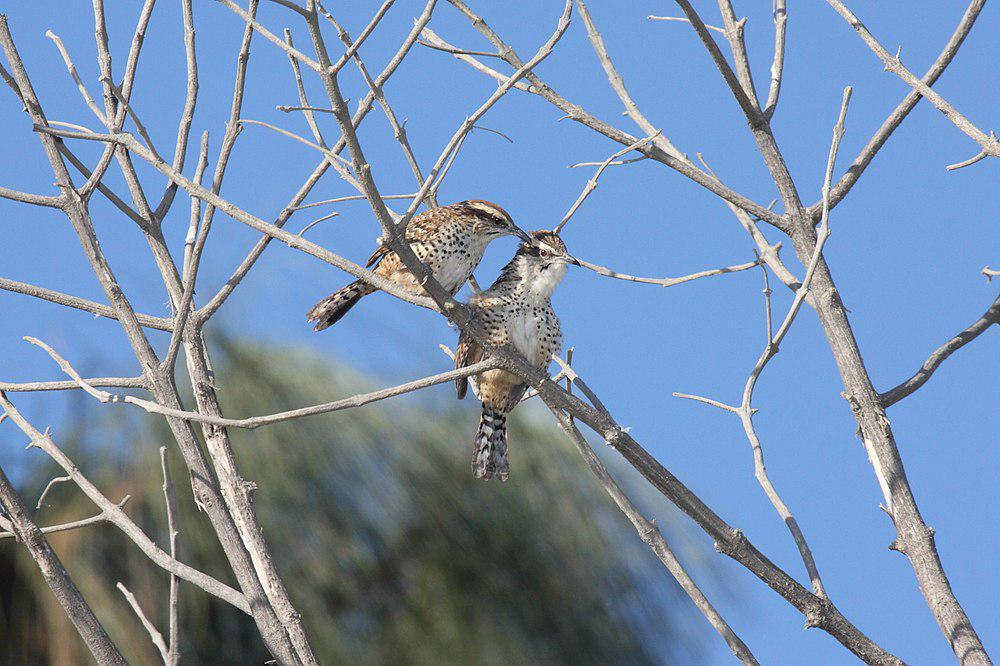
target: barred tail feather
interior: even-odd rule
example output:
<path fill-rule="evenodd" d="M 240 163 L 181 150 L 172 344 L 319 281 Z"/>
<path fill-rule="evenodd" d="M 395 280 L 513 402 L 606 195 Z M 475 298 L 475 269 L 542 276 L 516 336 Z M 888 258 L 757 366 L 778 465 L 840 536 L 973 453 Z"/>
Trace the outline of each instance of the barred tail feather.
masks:
<path fill-rule="evenodd" d="M 314 331 L 324 330 L 338 321 L 363 297 L 376 291 L 373 286 L 363 281 L 358 280 L 335 292 L 315 305 L 307 314 L 308 321 L 316 321 Z"/>
<path fill-rule="evenodd" d="M 473 475 L 477 478 L 485 479 L 496 478 L 501 481 L 506 481 L 509 477 L 509 464 L 507 456 L 507 446 L 506 415 L 484 405 L 478 432 L 476 436 L 474 455 L 472 465 Z"/>

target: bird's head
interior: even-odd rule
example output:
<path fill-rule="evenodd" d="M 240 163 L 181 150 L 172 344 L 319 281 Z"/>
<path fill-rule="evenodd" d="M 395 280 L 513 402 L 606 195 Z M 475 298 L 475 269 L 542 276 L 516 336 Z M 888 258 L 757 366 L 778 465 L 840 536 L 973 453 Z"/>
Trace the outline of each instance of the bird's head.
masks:
<path fill-rule="evenodd" d="M 473 218 L 473 228 L 478 235 L 490 239 L 511 235 L 516 236 L 524 242 L 532 241 L 528 234 L 515 225 L 510 215 L 502 208 L 496 204 L 483 200 L 471 200 L 462 202 L 458 205 Z"/>
<path fill-rule="evenodd" d="M 567 264 L 580 265 L 577 259 L 569 254 L 565 244 L 557 233 L 549 230 L 538 230 L 530 233 L 531 242 L 522 243 L 518 250 L 515 260 L 519 265 L 519 270 L 525 283 L 529 284 L 532 290 L 542 296 L 549 297 L 565 274 Z"/>

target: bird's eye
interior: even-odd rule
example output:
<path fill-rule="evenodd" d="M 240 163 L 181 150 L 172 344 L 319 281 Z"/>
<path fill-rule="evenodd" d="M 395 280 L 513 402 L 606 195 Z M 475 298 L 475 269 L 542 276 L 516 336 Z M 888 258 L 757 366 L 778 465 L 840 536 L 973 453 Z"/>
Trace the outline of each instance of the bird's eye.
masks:
<path fill-rule="evenodd" d="M 541 249 L 539 255 L 540 253 L 540 257 L 544 258 L 548 258 L 550 254 L 549 250 Z"/>

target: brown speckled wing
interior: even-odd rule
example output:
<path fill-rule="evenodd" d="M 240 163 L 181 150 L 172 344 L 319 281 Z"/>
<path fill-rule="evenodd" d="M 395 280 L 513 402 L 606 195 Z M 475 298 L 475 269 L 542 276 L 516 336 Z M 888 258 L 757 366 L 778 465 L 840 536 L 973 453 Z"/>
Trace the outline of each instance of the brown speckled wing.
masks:
<path fill-rule="evenodd" d="M 429 209 L 413 217 L 407 227 L 405 236 L 411 246 L 429 240 L 441 226 L 450 216 L 449 207 Z M 402 263 L 386 245 L 380 245 L 371 255 L 366 264 L 366 269 L 377 265 L 390 255 L 395 261 L 392 265 L 382 267 L 380 274 L 389 275 L 402 268 Z"/>

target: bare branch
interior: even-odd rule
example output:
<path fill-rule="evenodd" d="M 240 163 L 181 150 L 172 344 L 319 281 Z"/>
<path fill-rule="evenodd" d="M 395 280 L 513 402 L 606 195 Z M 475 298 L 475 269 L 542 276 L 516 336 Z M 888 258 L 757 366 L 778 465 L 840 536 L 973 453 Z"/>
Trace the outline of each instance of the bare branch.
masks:
<path fill-rule="evenodd" d="M 433 41 L 418 40 L 418 43 L 429 48 L 441 51 L 455 55 L 462 55 L 486 57 L 502 58 L 502 55 L 492 52 L 468 50 L 455 47 L 441 43 L 437 40 Z"/>
<path fill-rule="evenodd" d="M 577 7 L 587 29 L 588 37 L 595 52 L 605 72 L 610 84 L 625 108 L 627 114 L 640 128 L 646 136 L 651 137 L 654 144 L 677 159 L 684 159 L 683 154 L 657 129 L 650 123 L 640 111 L 626 88 L 623 79 L 612 62 L 603 40 L 583 0 L 576 0 Z"/>
<path fill-rule="evenodd" d="M 419 186 L 423 183 L 424 178 L 412 148 L 409 143 L 405 128 L 405 121 L 400 123 L 388 102 L 381 87 L 376 85 L 369 73 L 364 63 L 356 51 L 355 46 L 346 30 L 327 12 L 321 3 L 316 3 L 320 10 L 337 30 L 339 39 L 348 47 L 349 52 L 354 49 L 353 58 L 366 83 L 378 102 L 393 130 L 394 137 L 399 144 Z M 429 205 L 437 207 L 437 198 L 436 191 L 431 191 L 426 199 Z M 383 7 L 387 9 L 391 2 L 384 3 Z"/>
<path fill-rule="evenodd" d="M 70 522 L 40 528 L 43 534 L 55 533 L 65 531 L 69 531 L 96 524 L 106 522 L 110 522 L 106 513 L 102 511 L 98 514 L 92 517 Z M 17 538 L 17 533 L 8 531 L 6 532 L 0 532 L 0 539 L 11 538 Z M 127 494 L 118 504 L 119 508 L 123 506 L 132 498 Z"/>
<path fill-rule="evenodd" d="M 198 97 L 199 85 L 192 0 L 181 0 L 183 22 L 186 71 L 186 93 L 184 105 L 178 125 L 173 162 L 174 170 L 183 171 L 189 138 Z M 169 182 L 155 210 L 155 217 L 162 222 L 171 206 L 177 190 L 176 184 Z"/>
<path fill-rule="evenodd" d="M 737 21 L 731 0 L 717 0 L 726 28 L 725 35 L 729 43 L 735 64 L 738 78 L 743 90 L 751 104 L 759 111 L 760 107 L 754 84 L 747 53 L 744 36 L 746 18 Z"/>
<path fill-rule="evenodd" d="M 301 210 L 337 203 L 353 201 L 362 201 L 367 200 L 367 196 L 362 194 L 360 195 L 353 195 L 333 198 L 290 207 L 294 210 Z M 416 192 L 412 194 L 388 195 L 381 195 L 383 200 L 393 200 L 412 199 L 416 196 Z"/>
<path fill-rule="evenodd" d="M 179 618 L 179 578 L 171 572 L 169 595 L 169 646 L 164 661 L 167 666 L 176 666 L 180 661 Z M 177 513 L 176 501 L 167 463 L 167 448 L 161 446 L 159 450 L 163 480 L 163 490 L 165 502 L 169 537 L 170 556 L 176 560 L 177 554 L 177 541 L 178 533 L 175 517 Z"/>
<path fill-rule="evenodd" d="M 11 392 L 27 392 L 48 391 L 81 389 L 80 384 L 73 380 L 58 381 L 17 383 L 9 382 L 0 382 L 0 391 Z M 105 378 L 91 378 L 83 380 L 87 385 L 98 387 L 133 388 L 148 389 L 148 383 L 143 377 L 129 378 Z"/>
<path fill-rule="evenodd" d="M 104 126 L 108 126 L 108 120 L 104 115 L 88 91 L 80 77 L 71 57 L 65 47 L 60 37 L 50 30 L 46 30 L 45 36 L 53 41 L 63 59 L 69 73 L 75 82 L 82 97 L 87 105 Z"/>
<path fill-rule="evenodd" d="M 182 280 L 183 292 L 177 307 L 173 329 L 167 353 L 160 367 L 171 372 L 182 342 L 189 315 L 192 309 L 193 299 L 201 256 L 207 241 L 208 227 L 199 228 L 201 212 L 200 200 L 192 196 L 191 201 L 188 232 L 185 238 L 184 255 L 182 267 Z M 208 132 L 204 131 L 202 136 L 199 159 L 194 176 L 194 182 L 200 185 L 208 162 Z"/>
<path fill-rule="evenodd" d="M 946 342 L 936 349 L 912 376 L 895 387 L 879 395 L 883 405 L 887 408 L 912 394 L 924 385 L 938 368 L 951 354 L 972 341 L 995 324 L 1000 324 L 1000 297 L 998 297 L 982 316 L 960 333 Z"/>
<path fill-rule="evenodd" d="M 47 207 L 60 208 L 63 204 L 62 197 L 41 195 L 23 192 L 4 187 L 0 187 L 0 198 L 6 199 L 18 202 Z"/>
<path fill-rule="evenodd" d="M 339 212 L 335 212 L 322 216 L 311 222 L 301 229 L 298 233 L 300 237 L 304 235 L 304 233 L 319 223 L 337 216 L 339 216 Z"/>
<path fill-rule="evenodd" d="M 737 414 L 739 413 L 739 408 L 705 397 L 697 395 L 677 392 L 673 392 L 672 395 L 678 398 L 687 399 L 706 404 L 723 410 L 729 412 Z"/>
<path fill-rule="evenodd" d="M 332 110 L 324 107 L 308 106 L 277 105 L 274 109 L 287 113 L 298 111 L 332 113 Z M 292 61 L 298 63 L 292 57 Z"/>
<path fill-rule="evenodd" d="M 763 111 L 766 118 L 770 121 L 774 114 L 779 98 L 783 74 L 787 27 L 787 11 L 786 0 L 774 0 L 773 11 L 773 18 L 775 25 L 775 40 L 773 60 L 770 72 L 771 77 L 768 97 Z"/>
<path fill-rule="evenodd" d="M 116 312 L 112 307 L 85 299 L 72 296 L 26 283 L 0 278 L 0 290 L 4 290 L 31 296 L 110 319 L 118 319 Z M 143 326 L 154 329 L 167 331 L 172 330 L 172 320 L 168 318 L 158 317 L 142 314 L 136 314 L 139 323 Z"/>
<path fill-rule="evenodd" d="M 424 28 L 422 35 L 425 39 L 418 42 L 424 45 L 444 52 L 451 53 L 457 59 L 492 78 L 502 82 L 507 76 L 483 64 L 478 60 L 470 55 L 471 52 L 457 48 L 442 39 L 430 28 Z M 514 87 L 525 92 L 537 92 L 528 84 L 520 80 Z"/>
<path fill-rule="evenodd" d="M 288 44 L 257 21 L 255 17 L 249 12 L 245 11 L 231 0 L 217 0 L 222 4 L 231 10 L 239 16 L 247 23 L 248 29 L 251 28 L 276 45 L 288 54 L 294 57 L 300 62 L 317 72 L 321 72 L 322 68 L 318 63 Z"/>
<path fill-rule="evenodd" d="M 134 209 L 126 203 L 98 178 L 99 172 L 90 170 L 70 149 L 64 142 L 59 142 L 58 147 L 59 151 L 73 167 L 88 179 L 88 183 L 79 189 L 81 197 L 85 199 L 92 193 L 87 186 L 92 183 L 96 189 L 116 207 L 140 227 L 145 224 L 145 219 Z"/>
<path fill-rule="evenodd" d="M 974 125 L 939 94 L 903 66 L 898 53 L 894 56 L 890 54 L 851 11 L 839 0 L 828 0 L 828 4 L 851 25 L 865 43 L 884 64 L 886 70 L 896 75 L 929 101 L 951 121 L 957 128 L 976 142 L 987 155 L 1000 158 L 1000 142 L 993 133 L 987 134 Z"/>
<path fill-rule="evenodd" d="M 830 204 L 831 210 L 844 198 L 860 177 L 891 135 L 913 109 L 922 97 L 916 90 L 912 90 L 897 106 L 872 136 L 838 182 L 831 190 Z M 925 84 L 933 85 L 952 61 L 969 33 L 987 0 L 971 0 L 958 25 L 949 40 L 922 79 Z M 810 205 L 809 212 L 817 222 L 821 214 L 822 201 Z"/>
<path fill-rule="evenodd" d="M 716 269 L 707 270 L 676 278 L 651 278 L 641 277 L 620 273 L 611 269 L 588 262 L 577 257 L 580 265 L 601 275 L 617 279 L 648 284 L 658 285 L 664 287 L 669 287 L 702 278 L 717 275 L 747 270 L 759 265 L 763 260 L 759 259 L 752 262 Z"/>
<path fill-rule="evenodd" d="M 36 504 L 36 511 L 42 508 L 44 501 L 51 488 L 57 484 L 72 480 L 70 476 L 63 476 L 61 477 L 56 477 L 49 481 L 40 496 Z"/>
<path fill-rule="evenodd" d="M 344 54 L 327 70 L 327 75 L 336 75 L 346 64 L 351 59 L 357 57 L 357 51 L 372 33 L 396 0 L 385 0 L 356 40 L 349 44 L 345 43 L 348 47 Z M 316 0 L 316 5 L 320 11 L 340 32 L 341 28 L 318 0 Z M 348 36 L 347 42 L 351 41 Z"/>
<path fill-rule="evenodd" d="M 984 150 L 979 152 L 974 156 L 963 161 L 946 166 L 946 170 L 953 171 L 975 164 L 989 156 L 989 154 Z M 995 132 L 989 131 L 990 139 L 995 142 L 997 139 Z"/>
<path fill-rule="evenodd" d="M 134 595 L 119 581 L 116 586 L 123 595 L 139 619 L 149 635 L 154 645 L 160 653 L 164 663 L 168 663 L 168 650 L 162 635 L 150 621 L 146 617 Z"/>
<path fill-rule="evenodd" d="M 744 642 L 738 637 L 687 573 L 664 539 L 655 521 L 647 520 L 614 480 L 582 434 L 569 417 L 554 409 L 551 410 L 563 432 L 571 439 L 595 476 L 608 494 L 633 525 L 640 537 L 653 551 L 700 611 L 724 639 L 740 662 L 744 664 L 754 664 L 758 663 Z"/>
<path fill-rule="evenodd" d="M 279 110 L 287 112 L 294 110 L 301 110 L 317 144 L 326 147 L 326 143 L 315 119 L 314 111 L 320 111 L 332 114 L 332 110 L 310 106 L 302 76 L 301 69 L 297 60 L 289 53 L 288 58 L 295 80 L 301 106 L 297 107 L 275 107 Z M 295 46 L 290 30 L 286 28 L 284 32 L 285 42 L 290 46 Z"/>
<path fill-rule="evenodd" d="M 650 15 L 646 18 L 654 21 L 677 22 L 683 22 L 690 23 L 690 20 L 684 17 L 662 16 Z M 706 28 L 721 33 L 725 36 L 726 30 L 717 26 L 709 25 L 706 24 Z"/>
<path fill-rule="evenodd" d="M 469 366 L 434 375 L 393 387 L 321 404 L 267 415 L 235 419 L 209 415 L 172 408 L 147 400 L 128 395 L 118 395 L 99 390 L 88 384 L 64 358 L 42 341 L 26 337 L 28 341 L 44 349 L 83 390 L 99 401 L 105 403 L 127 403 L 135 405 L 151 413 L 217 426 L 251 429 L 300 418 L 359 407 L 364 405 L 472 375 L 498 367 L 497 360 L 488 359 Z"/>
<path fill-rule="evenodd" d="M 747 91 L 738 77 L 733 71 L 715 41 L 708 32 L 707 28 L 698 14 L 687 0 L 676 0 L 702 42 L 746 117 L 752 123 L 762 117 L 755 99 Z M 729 34 L 727 29 L 727 39 Z"/>
<path fill-rule="evenodd" d="M 560 233 L 563 228 L 572 216 L 590 194 L 597 186 L 599 178 L 604 171 L 613 161 L 629 152 L 638 148 L 655 139 L 660 134 L 660 130 L 656 130 L 655 134 L 644 138 L 616 152 L 604 161 L 600 165 L 591 178 L 585 185 L 584 189 L 558 224 L 553 229 L 556 233 Z"/>
<path fill-rule="evenodd" d="M 305 145 L 325 155 L 333 166 L 340 172 L 342 177 L 355 187 L 359 187 L 353 176 L 346 169 L 351 165 L 348 161 L 319 144 L 311 141 L 289 131 L 265 122 L 248 119 L 240 119 L 238 123 L 257 125 L 271 130 Z"/>

